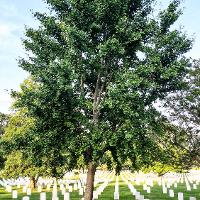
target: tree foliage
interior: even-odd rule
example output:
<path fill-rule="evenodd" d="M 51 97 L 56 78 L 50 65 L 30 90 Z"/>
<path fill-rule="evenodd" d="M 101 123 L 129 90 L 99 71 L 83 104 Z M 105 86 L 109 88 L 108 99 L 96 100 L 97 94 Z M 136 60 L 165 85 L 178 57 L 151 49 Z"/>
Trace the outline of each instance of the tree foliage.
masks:
<path fill-rule="evenodd" d="M 171 109 L 170 110 L 170 120 L 178 122 L 179 126 L 187 133 L 187 137 L 189 145 L 185 146 L 186 149 L 190 155 L 191 160 L 189 161 L 190 165 L 199 166 L 199 158 L 200 140 L 199 136 L 200 126 L 200 75 L 199 60 L 195 60 L 197 61 L 194 61 L 192 67 L 189 71 L 186 77 L 187 85 L 188 86 L 179 92 L 170 96 L 167 100 L 166 106 Z"/>
<path fill-rule="evenodd" d="M 1 141 L 1 138 L 4 134 L 5 130 L 6 127 L 8 122 L 9 116 L 9 115 L 2 113 L 0 113 L 0 140 Z M 3 146 L 1 144 L 1 142 L 0 142 L 0 168 L 1 170 L 4 166 L 5 159 L 4 155 Z"/>
<path fill-rule="evenodd" d="M 4 134 L 4 130 L 7 124 L 9 116 L 8 114 L 0 113 L 0 136 Z"/>
<path fill-rule="evenodd" d="M 33 133 L 35 127 L 36 121 L 34 118 L 29 116 L 27 108 L 23 107 L 17 108 L 18 99 L 15 100 L 12 106 L 14 112 L 10 115 L 5 132 L 1 139 L 1 143 L 3 147 L 4 151 L 4 157 L 6 160 L 4 168 L 2 172 L 2 176 L 10 178 L 15 178 L 21 176 L 37 177 L 42 176 L 48 176 L 52 175 L 52 169 L 58 177 L 62 176 L 66 171 L 62 164 L 62 168 L 55 164 L 53 168 L 48 168 L 48 163 L 54 161 L 47 154 L 34 158 L 36 152 L 32 152 L 36 150 L 39 152 L 38 146 L 36 144 L 34 148 L 35 149 L 29 148 L 29 145 L 33 145 L 38 142 L 39 138 L 35 137 L 34 140 L 30 140 L 33 139 L 28 136 Z M 31 91 L 38 87 L 36 83 L 30 78 L 25 80 L 21 86 L 22 90 L 26 88 L 26 90 Z M 48 152 L 51 154 L 51 151 Z"/>

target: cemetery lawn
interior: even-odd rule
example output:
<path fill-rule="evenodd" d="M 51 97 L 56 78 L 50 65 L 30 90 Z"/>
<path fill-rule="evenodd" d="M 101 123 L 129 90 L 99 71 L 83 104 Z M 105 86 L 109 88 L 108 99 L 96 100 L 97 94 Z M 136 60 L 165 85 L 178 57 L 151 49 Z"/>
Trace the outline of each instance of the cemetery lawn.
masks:
<path fill-rule="evenodd" d="M 178 192 L 180 192 L 184 193 L 184 200 L 189 200 L 189 197 L 196 197 L 197 200 L 200 200 L 200 186 L 198 186 L 196 190 L 192 189 L 191 191 L 187 191 L 186 188 L 185 184 L 179 184 L 177 188 L 172 187 L 169 189 L 173 189 L 174 191 L 174 197 L 169 197 L 169 194 L 163 194 L 162 191 L 162 186 L 160 186 L 157 184 L 155 184 L 154 187 L 151 188 L 151 193 L 149 194 L 145 191 L 143 191 L 143 187 L 141 184 L 140 186 L 134 185 L 134 186 L 137 190 L 138 191 L 143 195 L 144 195 L 145 199 L 156 200 L 177 200 L 178 198 Z"/>
<path fill-rule="evenodd" d="M 11 193 L 6 192 L 4 188 L 0 187 L 0 200 L 13 200 L 12 197 Z M 32 193 L 30 197 L 30 200 L 38 200 L 40 199 L 40 195 L 37 191 L 37 190 L 33 191 L 32 192 Z M 81 199 L 79 195 L 78 196 L 78 192 L 73 192 L 70 194 L 70 198 L 75 200 L 79 200 Z M 22 188 L 20 191 L 18 188 L 18 196 L 17 200 L 22 200 L 22 196 L 23 197 L 27 195 L 22 192 Z M 46 196 L 47 198 L 45 199 L 49 200 L 52 200 L 52 193 L 48 191 L 44 190 L 41 192 L 46 192 Z M 63 196 L 60 191 L 59 193 L 58 191 L 58 194 L 59 200 L 63 200 Z"/>
<path fill-rule="evenodd" d="M 176 197 L 171 197 L 170 198 L 168 194 L 163 194 L 162 191 L 162 187 L 156 184 L 151 188 L 151 193 L 149 194 L 145 191 L 143 191 L 143 186 L 141 185 L 135 185 L 132 183 L 137 190 L 138 191 L 143 195 L 144 195 L 145 199 L 154 200 L 176 200 L 178 199 L 177 195 L 179 191 L 184 193 L 184 200 L 189 200 L 189 197 L 196 197 L 197 200 L 200 200 L 200 186 L 198 186 L 196 190 L 192 189 L 192 191 L 187 191 L 185 185 L 186 184 L 178 184 L 177 188 L 172 187 L 170 188 L 174 190 L 175 196 Z M 133 200 L 136 198 L 134 198 L 125 182 L 122 181 L 120 177 L 119 178 L 119 188 L 120 200 Z M 101 200 L 113 200 L 114 198 L 113 193 L 114 195 L 115 181 L 114 179 L 105 189 L 98 199 Z M 0 200 L 12 200 L 12 197 L 10 193 L 6 192 L 4 188 L 0 186 Z M 32 193 L 30 197 L 30 200 L 39 200 L 40 198 L 39 194 L 36 189 L 36 191 L 32 191 Z M 79 196 L 78 192 L 74 192 L 70 193 L 70 199 L 73 200 L 81 200 L 81 196 Z M 22 193 L 22 189 L 18 189 L 18 199 L 16 200 L 21 200 L 23 196 L 25 196 L 26 195 Z M 47 200 L 52 200 L 51 192 L 49 192 L 44 190 L 42 191 L 47 193 Z M 59 200 L 63 200 L 63 198 L 62 194 L 58 191 Z"/>

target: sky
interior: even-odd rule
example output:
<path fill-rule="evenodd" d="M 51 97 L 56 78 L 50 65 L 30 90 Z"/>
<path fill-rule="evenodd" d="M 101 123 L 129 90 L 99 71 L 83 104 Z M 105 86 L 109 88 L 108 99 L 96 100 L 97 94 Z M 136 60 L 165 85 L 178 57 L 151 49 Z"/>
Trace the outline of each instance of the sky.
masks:
<path fill-rule="evenodd" d="M 21 57 L 25 56 L 25 51 L 22 45 L 21 39 L 24 38 L 24 30 L 25 25 L 32 27 L 38 27 L 38 22 L 33 18 L 31 10 L 36 11 L 45 11 L 47 6 L 43 2 L 42 0 L 0 0 L 0 112 L 6 113 L 10 113 L 10 108 L 12 101 L 9 94 L 12 88 L 14 90 L 19 90 L 19 86 L 23 81 L 24 79 L 28 77 L 28 73 L 24 71 L 18 66 L 17 59 Z M 186 55 L 196 59 L 200 58 L 200 0 L 184 0 L 182 4 L 183 10 L 183 14 L 176 23 L 176 27 L 183 27 L 183 29 L 187 34 L 195 39 L 193 49 Z M 162 0 L 160 4 L 162 6 L 166 5 L 171 1 L 167 0 Z"/>

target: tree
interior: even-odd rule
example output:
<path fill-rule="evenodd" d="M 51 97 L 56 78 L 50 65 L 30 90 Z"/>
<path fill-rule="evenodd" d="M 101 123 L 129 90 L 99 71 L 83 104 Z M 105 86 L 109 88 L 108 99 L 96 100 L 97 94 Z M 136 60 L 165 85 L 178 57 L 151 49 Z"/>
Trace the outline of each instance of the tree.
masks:
<path fill-rule="evenodd" d="M 86 0 L 45 0 L 52 10 L 51 14 L 42 14 L 37 12 L 33 15 L 42 23 L 38 29 L 26 28 L 26 38 L 23 43 L 26 49 L 30 54 L 28 59 L 21 59 L 19 64 L 22 68 L 30 73 L 37 87 L 33 90 L 23 87 L 21 92 L 12 94 L 18 97 L 17 107 L 26 107 L 29 115 L 35 119 L 35 125 L 23 143 L 34 154 L 33 158 L 46 155 L 56 161 L 47 165 L 52 166 L 61 165 L 67 156 L 71 168 L 75 168 L 79 157 L 84 155 L 84 161 L 88 167 L 85 200 L 91 200 L 93 193 L 93 184 L 96 167 L 101 163 L 104 154 L 109 151 L 115 162 L 117 173 L 121 170 L 124 162 L 129 158 L 135 168 L 140 168 L 143 164 L 150 163 L 157 159 L 155 153 L 161 149 L 155 135 L 161 136 L 160 130 L 161 126 L 160 114 L 153 105 L 159 99 L 164 99 L 167 94 L 180 90 L 184 85 L 184 77 L 190 61 L 183 56 L 191 47 L 191 40 L 180 30 L 174 30 L 170 29 L 181 13 L 178 0 L 173 0 L 166 10 L 161 11 L 156 19 L 152 17 L 154 0 L 96 0 L 92 1 Z M 35 141 L 30 143 L 29 139 Z"/>
<path fill-rule="evenodd" d="M 161 129 L 166 133 L 161 135 L 163 136 L 156 139 L 158 140 L 161 147 L 160 154 L 156 156 L 160 157 L 159 158 L 153 162 L 144 166 L 141 170 L 145 172 L 149 172 L 151 171 L 156 172 L 159 176 L 163 176 L 165 173 L 170 172 L 185 172 L 189 170 L 193 167 L 194 167 L 194 162 L 192 162 L 193 158 L 188 150 L 190 147 L 190 141 L 187 133 L 184 129 L 179 126 L 173 124 L 169 121 L 167 119 L 163 119 L 162 125 L 165 126 Z"/>
<path fill-rule="evenodd" d="M 22 107 L 18 109 L 16 108 L 17 98 L 12 105 L 13 113 L 9 117 L 7 124 L 4 131 L 4 135 L 2 136 L 1 141 L 2 150 L 4 150 L 4 155 L 5 165 L 1 173 L 2 177 L 9 178 L 17 178 L 20 176 L 26 177 L 30 177 L 30 184 L 31 188 L 36 188 L 37 179 L 41 176 L 51 176 L 51 170 L 56 170 L 58 176 L 63 176 L 66 168 L 59 168 L 59 166 L 52 168 L 54 169 L 50 169 L 44 164 L 51 161 L 48 156 L 37 157 L 37 162 L 31 158 L 35 155 L 32 154 L 30 149 L 21 149 L 16 145 L 20 145 L 21 141 L 25 141 L 25 139 L 29 142 L 33 142 L 28 137 L 29 133 L 35 125 L 36 121 L 33 117 L 29 117 L 26 108 Z M 21 86 L 21 88 L 26 88 L 30 91 L 37 87 L 37 86 L 30 78 L 25 80 Z"/>
<path fill-rule="evenodd" d="M 9 115 L 2 113 L 0 113 L 0 136 L 4 134 L 4 130 L 6 126 L 8 121 Z"/>
<path fill-rule="evenodd" d="M 23 156 L 22 151 L 16 151 L 16 150 L 12 148 L 12 144 L 7 146 L 7 144 L 11 144 L 13 143 L 12 138 L 17 137 L 15 136 L 21 137 L 25 136 L 27 132 L 34 124 L 34 119 L 26 116 L 26 109 L 21 109 L 11 115 L 10 116 L 7 125 L 4 131 L 4 134 L 1 139 L 2 144 L 4 151 L 5 164 L 3 169 L 1 172 L 1 176 L 7 178 L 17 178 L 20 176 L 29 176 L 31 181 L 31 187 L 34 188 L 36 187 L 36 177 L 40 175 L 42 170 L 42 167 L 36 167 L 27 157 L 25 160 L 25 156 Z M 44 173 L 45 169 L 44 171 L 43 169 L 43 175 Z"/>
<path fill-rule="evenodd" d="M 6 128 L 9 116 L 9 115 L 2 113 L 0 113 L 0 141 L 3 134 L 4 134 L 5 128 Z M 4 164 L 5 161 L 3 148 L 0 142 L 0 169 L 2 169 L 4 165 Z"/>
<path fill-rule="evenodd" d="M 199 162 L 200 156 L 199 152 L 200 148 L 200 139 L 199 135 L 200 127 L 200 73 L 199 60 L 194 60 L 193 63 L 192 67 L 188 72 L 187 77 L 186 75 L 187 86 L 177 93 L 174 94 L 170 96 L 169 97 L 166 102 L 166 107 L 170 108 L 170 120 L 178 122 L 180 127 L 187 133 L 188 144 L 190 145 L 185 146 L 186 149 L 191 158 L 192 159 L 188 161 L 190 165 L 199 166 Z"/>
<path fill-rule="evenodd" d="M 45 168 L 43 169 L 36 166 L 34 166 L 32 162 L 27 160 L 28 159 L 24 159 L 22 153 L 19 151 L 14 151 L 7 155 L 5 165 L 2 171 L 1 172 L 1 176 L 7 179 L 9 178 L 13 178 L 26 177 L 30 177 L 30 187 L 32 188 L 36 188 L 36 185 L 37 179 L 41 173 L 42 170 L 44 174 Z"/>

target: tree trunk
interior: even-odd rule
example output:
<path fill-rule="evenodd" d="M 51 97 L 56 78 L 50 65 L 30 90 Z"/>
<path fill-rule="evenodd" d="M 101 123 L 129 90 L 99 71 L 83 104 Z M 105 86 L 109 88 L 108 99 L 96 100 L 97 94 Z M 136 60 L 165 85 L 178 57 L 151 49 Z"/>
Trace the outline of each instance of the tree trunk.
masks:
<path fill-rule="evenodd" d="M 31 189 L 35 189 L 36 187 L 36 180 L 34 176 L 32 177 L 30 177 L 30 185 Z"/>
<path fill-rule="evenodd" d="M 95 174 L 96 168 L 96 166 L 91 162 L 89 162 L 88 167 L 87 178 L 86 185 L 86 189 L 84 197 L 84 200 L 92 200 L 93 198 L 94 181 Z"/>

